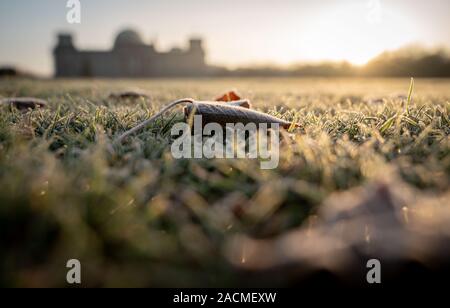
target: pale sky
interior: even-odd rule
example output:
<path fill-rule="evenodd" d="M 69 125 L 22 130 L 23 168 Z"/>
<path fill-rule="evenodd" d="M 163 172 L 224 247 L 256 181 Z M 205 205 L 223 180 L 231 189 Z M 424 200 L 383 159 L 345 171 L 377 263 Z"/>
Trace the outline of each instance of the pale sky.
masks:
<path fill-rule="evenodd" d="M 155 41 L 158 50 L 165 50 L 175 46 L 183 47 L 189 36 L 201 36 L 205 41 L 209 63 L 231 67 L 268 63 L 279 64 L 290 64 L 298 62 L 329 60 L 347 60 L 353 63 L 362 64 L 386 49 L 395 49 L 410 43 L 420 43 L 428 47 L 445 46 L 450 47 L 450 0 L 444 0 L 163 0 L 81 0 L 81 24 L 71 25 L 66 21 L 66 0 L 0 0 L 0 65 L 12 64 L 31 71 L 50 75 L 53 71 L 53 65 L 51 51 L 56 41 L 55 34 L 61 31 L 74 33 L 77 48 L 102 49 L 111 49 L 116 33 L 123 28 L 135 28 L 147 42 Z"/>

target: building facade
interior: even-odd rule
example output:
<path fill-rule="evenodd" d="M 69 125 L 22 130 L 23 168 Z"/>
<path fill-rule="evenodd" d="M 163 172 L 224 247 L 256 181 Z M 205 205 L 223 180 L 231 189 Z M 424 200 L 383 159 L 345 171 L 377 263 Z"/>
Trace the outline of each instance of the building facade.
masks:
<path fill-rule="evenodd" d="M 203 76 L 208 74 L 208 67 L 205 61 L 205 53 L 200 39 L 190 39 L 188 48 L 184 50 L 178 48 L 174 48 L 168 52 L 158 52 L 152 44 L 145 44 L 138 33 L 132 30 L 126 30 L 119 33 L 116 38 L 112 49 L 105 51 L 98 51 L 78 50 L 74 45 L 72 36 L 67 34 L 60 34 L 58 37 L 58 43 L 54 50 L 55 72 L 55 77 L 110 77 L 114 78 L 125 77 L 162 77 Z"/>

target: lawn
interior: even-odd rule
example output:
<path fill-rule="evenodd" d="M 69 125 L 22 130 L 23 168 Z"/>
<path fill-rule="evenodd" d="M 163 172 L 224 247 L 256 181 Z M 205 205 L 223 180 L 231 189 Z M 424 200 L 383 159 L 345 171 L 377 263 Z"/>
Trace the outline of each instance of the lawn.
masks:
<path fill-rule="evenodd" d="M 314 231 L 314 221 L 328 220 L 329 212 L 322 213 L 323 208 L 359 200 L 364 204 L 377 199 L 381 207 L 401 199 L 402 224 L 417 220 L 420 226 L 426 223 L 439 228 L 439 233 L 449 237 L 450 211 L 450 80 L 416 79 L 411 102 L 407 104 L 410 79 L 285 79 L 146 80 L 0 80 L 0 97 L 27 96 L 42 98 L 50 102 L 46 108 L 21 112 L 6 105 L 0 107 L 0 286 L 66 286 L 66 260 L 78 259 L 82 262 L 83 286 L 234 286 L 257 285 L 284 286 L 296 282 L 305 263 L 296 248 L 302 230 Z M 176 160 L 170 155 L 170 126 L 183 119 L 181 108 L 176 108 L 122 145 L 114 144 L 112 139 L 156 112 L 169 102 L 184 97 L 209 100 L 234 88 L 257 109 L 300 124 L 281 144 L 279 167 L 273 170 L 261 170 L 258 160 L 238 159 L 208 159 Z M 111 98 L 110 94 L 132 89 L 147 93 L 149 98 L 129 99 Z M 385 254 L 374 249 L 371 254 Z M 287 263 L 290 274 L 284 274 Z"/>

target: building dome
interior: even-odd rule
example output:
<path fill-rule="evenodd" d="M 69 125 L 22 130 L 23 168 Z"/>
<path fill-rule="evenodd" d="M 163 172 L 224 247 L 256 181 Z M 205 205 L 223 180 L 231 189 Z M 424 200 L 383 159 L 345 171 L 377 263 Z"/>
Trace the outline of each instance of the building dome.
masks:
<path fill-rule="evenodd" d="M 144 43 L 140 36 L 136 31 L 132 30 L 124 30 L 117 35 L 114 45 L 115 47 L 132 46 L 139 45 L 143 45 Z"/>

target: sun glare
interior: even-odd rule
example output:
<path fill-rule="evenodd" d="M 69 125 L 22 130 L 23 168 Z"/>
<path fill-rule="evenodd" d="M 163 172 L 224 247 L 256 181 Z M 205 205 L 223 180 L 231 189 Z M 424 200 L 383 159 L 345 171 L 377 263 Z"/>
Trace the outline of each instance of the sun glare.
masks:
<path fill-rule="evenodd" d="M 346 2 L 338 2 L 333 5 L 319 8 L 305 17 L 295 19 L 295 14 L 301 15 L 301 12 L 295 12 L 290 15 L 277 18 L 272 20 L 271 27 L 265 27 L 255 31 L 244 41 L 244 45 L 237 46 L 232 45 L 224 47 L 221 40 L 212 37 L 209 41 L 211 48 L 211 60 L 224 64 L 230 67 L 249 64 L 259 64 L 270 63 L 284 65 L 306 62 L 337 61 L 347 61 L 355 65 L 363 65 L 384 51 L 397 49 L 417 41 L 417 36 L 421 30 L 420 22 L 390 3 L 374 1 Z M 225 38 L 233 41 L 232 37 Z"/>
<path fill-rule="evenodd" d="M 387 7 L 371 8 L 364 5 L 357 5 L 353 4 L 339 5 L 318 15 L 319 17 L 311 22 L 304 42 L 304 46 L 298 55 L 306 58 L 310 60 L 345 60 L 355 64 L 363 64 L 365 63 L 385 50 L 394 49 L 406 44 L 412 40 L 411 34 L 416 26 L 400 14 L 391 10 Z"/>

